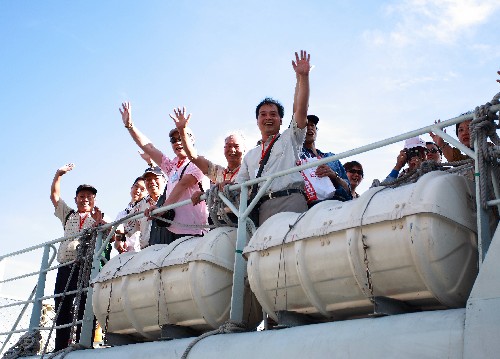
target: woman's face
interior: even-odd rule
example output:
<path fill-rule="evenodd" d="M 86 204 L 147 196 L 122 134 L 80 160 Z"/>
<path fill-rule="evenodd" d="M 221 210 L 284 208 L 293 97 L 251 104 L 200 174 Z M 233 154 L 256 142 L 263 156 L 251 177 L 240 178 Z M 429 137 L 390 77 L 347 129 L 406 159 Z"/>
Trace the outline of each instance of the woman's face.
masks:
<path fill-rule="evenodd" d="M 461 143 L 470 148 L 470 135 L 469 126 L 472 120 L 468 120 L 461 123 L 460 124 L 458 128 L 458 138 Z"/>

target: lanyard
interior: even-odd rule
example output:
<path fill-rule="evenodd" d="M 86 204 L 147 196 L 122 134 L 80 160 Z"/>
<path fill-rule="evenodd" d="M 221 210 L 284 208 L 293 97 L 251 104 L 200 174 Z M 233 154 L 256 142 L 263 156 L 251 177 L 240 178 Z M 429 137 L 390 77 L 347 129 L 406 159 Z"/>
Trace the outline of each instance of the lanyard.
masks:
<path fill-rule="evenodd" d="M 238 173 L 241 165 L 231 172 L 228 168 L 224 169 L 223 174 L 223 180 L 226 181 L 226 176 L 227 174 L 231 174 L 229 181 L 232 181 L 233 177 Z"/>
<path fill-rule="evenodd" d="M 264 143 L 262 143 L 262 147 L 261 158 L 259 162 L 260 164 L 264 158 L 270 150 L 272 147 L 272 146 L 279 136 L 276 135 L 271 141 L 268 146 L 264 149 Z"/>
<path fill-rule="evenodd" d="M 176 166 L 178 170 L 181 166 L 182 166 L 185 161 L 185 159 L 179 160 L 179 158 Z"/>
<path fill-rule="evenodd" d="M 84 213 L 86 214 L 82 217 L 80 214 L 79 223 L 79 229 L 81 230 L 86 219 L 88 217 L 88 213 Z"/>

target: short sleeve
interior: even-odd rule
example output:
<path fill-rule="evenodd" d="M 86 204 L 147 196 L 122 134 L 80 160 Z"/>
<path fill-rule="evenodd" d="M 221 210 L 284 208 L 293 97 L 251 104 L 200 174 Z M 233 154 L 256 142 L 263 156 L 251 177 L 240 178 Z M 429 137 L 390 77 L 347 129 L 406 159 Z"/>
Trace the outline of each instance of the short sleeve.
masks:
<path fill-rule="evenodd" d="M 198 182 L 202 181 L 202 180 L 204 176 L 203 172 L 195 165 L 191 162 L 187 165 L 185 172 L 184 170 L 184 175 L 190 174 L 191 175 L 195 177 L 197 181 Z"/>
<path fill-rule="evenodd" d="M 60 199 L 56 208 L 55 209 L 54 215 L 58 218 L 59 218 L 64 228 L 65 223 L 64 223 L 69 213 L 74 210 L 66 204 L 64 200 Z"/>

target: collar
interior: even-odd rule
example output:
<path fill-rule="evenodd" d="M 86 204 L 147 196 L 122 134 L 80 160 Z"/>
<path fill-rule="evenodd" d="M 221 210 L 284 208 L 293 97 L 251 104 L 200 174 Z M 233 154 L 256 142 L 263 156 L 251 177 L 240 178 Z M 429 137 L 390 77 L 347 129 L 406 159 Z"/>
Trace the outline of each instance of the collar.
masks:
<path fill-rule="evenodd" d="M 269 143 L 271 141 L 277 136 L 280 134 L 278 132 L 277 134 L 269 136 L 265 143 Z M 260 146 L 262 143 L 263 142 L 261 138 L 257 143 L 257 146 Z"/>

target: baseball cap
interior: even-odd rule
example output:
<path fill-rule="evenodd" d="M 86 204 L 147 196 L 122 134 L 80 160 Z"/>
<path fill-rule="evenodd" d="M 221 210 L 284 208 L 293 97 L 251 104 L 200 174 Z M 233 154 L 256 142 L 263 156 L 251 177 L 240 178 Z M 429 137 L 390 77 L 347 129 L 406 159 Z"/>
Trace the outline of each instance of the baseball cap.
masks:
<path fill-rule="evenodd" d="M 90 185 L 86 184 L 82 184 L 78 186 L 76 190 L 76 194 L 77 196 L 79 192 L 85 190 L 92 192 L 95 196 L 97 192 L 96 188 Z"/>
<path fill-rule="evenodd" d="M 312 122 L 316 125 L 318 124 L 319 120 L 319 118 L 315 115 L 307 115 L 307 118 L 308 122 Z"/>
<path fill-rule="evenodd" d="M 417 136 L 417 137 L 410 138 L 406 140 L 404 145 L 404 149 L 409 149 L 417 147 L 421 147 L 425 149 L 427 148 L 426 146 L 426 142 L 421 139 L 421 138 Z"/>
<path fill-rule="evenodd" d="M 161 176 L 166 177 L 160 168 L 161 167 L 156 166 L 154 167 L 148 167 L 145 171 L 142 177 L 146 178 L 146 175 L 150 173 L 155 175 L 157 176 Z"/>

